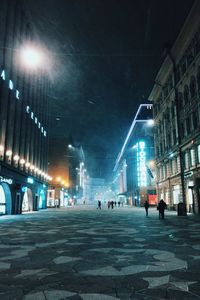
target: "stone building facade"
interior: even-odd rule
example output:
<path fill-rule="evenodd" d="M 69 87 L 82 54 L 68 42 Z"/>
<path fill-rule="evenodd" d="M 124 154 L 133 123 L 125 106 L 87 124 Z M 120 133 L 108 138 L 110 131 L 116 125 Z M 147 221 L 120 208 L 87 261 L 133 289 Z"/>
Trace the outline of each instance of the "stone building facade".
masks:
<path fill-rule="evenodd" d="M 158 199 L 163 198 L 172 209 L 176 209 L 179 202 L 185 202 L 188 212 L 200 213 L 200 17 L 200 0 L 195 2 L 185 22 L 179 35 L 171 49 L 166 51 L 166 57 L 156 77 L 154 86 L 149 97 L 149 101 L 153 101 L 154 113 L 154 117 L 156 126 L 155 131 L 155 149 L 157 172 L 157 187 Z"/>

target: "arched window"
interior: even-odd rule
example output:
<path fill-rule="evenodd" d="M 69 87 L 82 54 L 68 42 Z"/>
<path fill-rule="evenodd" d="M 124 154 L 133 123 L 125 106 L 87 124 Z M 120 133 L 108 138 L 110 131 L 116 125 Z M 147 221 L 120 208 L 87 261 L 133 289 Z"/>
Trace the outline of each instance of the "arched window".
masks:
<path fill-rule="evenodd" d="M 200 67 L 198 67 L 197 75 L 197 79 L 198 91 L 200 91 Z"/>
<path fill-rule="evenodd" d="M 192 76 L 190 82 L 190 90 L 191 98 L 193 98 L 195 96 L 196 92 L 196 80 L 194 76 Z"/>
<path fill-rule="evenodd" d="M 185 85 L 184 88 L 184 103 L 187 104 L 189 100 L 189 89 L 187 85 Z"/>

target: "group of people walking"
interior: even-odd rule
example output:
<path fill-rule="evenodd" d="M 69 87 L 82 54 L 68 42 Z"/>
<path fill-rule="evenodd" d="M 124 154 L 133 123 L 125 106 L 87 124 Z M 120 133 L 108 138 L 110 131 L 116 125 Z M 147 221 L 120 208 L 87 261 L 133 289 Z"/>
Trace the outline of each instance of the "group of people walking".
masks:
<path fill-rule="evenodd" d="M 122 204 L 119 200 L 118 202 L 111 200 L 112 201 L 108 201 L 107 204 L 108 209 L 112 208 L 110 209 L 112 209 L 118 205 L 118 207 L 123 206 L 123 202 Z M 98 204 L 97 209 L 101 209 L 101 202 L 102 201 L 98 200 Z"/>
<path fill-rule="evenodd" d="M 161 199 L 158 204 L 157 209 L 159 212 L 159 219 L 164 219 L 165 210 L 167 207 L 167 205 L 163 199 Z M 113 201 L 108 201 L 107 203 L 108 209 L 113 209 L 115 205 L 116 206 L 117 206 L 117 202 L 112 200 Z M 146 200 L 144 204 L 144 207 L 146 212 L 146 216 L 148 216 L 149 202 Z M 97 209 L 101 209 L 101 202 L 102 201 L 98 200 L 98 205 Z M 120 206 L 120 204 L 122 203 L 118 202 L 118 206 Z M 122 205 L 123 207 L 123 204 Z"/>
<path fill-rule="evenodd" d="M 157 209 L 159 212 L 159 219 L 162 218 L 160 219 L 164 219 L 164 216 L 165 210 L 167 207 L 167 205 L 163 199 L 161 199 L 158 204 Z M 146 212 L 146 216 L 148 216 L 149 202 L 146 200 L 144 204 L 144 207 Z"/>

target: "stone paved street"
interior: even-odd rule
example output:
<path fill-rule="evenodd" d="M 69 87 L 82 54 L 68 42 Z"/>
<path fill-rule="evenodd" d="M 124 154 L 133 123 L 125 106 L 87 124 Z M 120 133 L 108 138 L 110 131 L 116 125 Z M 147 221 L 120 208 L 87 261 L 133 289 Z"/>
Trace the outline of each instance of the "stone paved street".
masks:
<path fill-rule="evenodd" d="M 0 217 L 0 299 L 47 300 L 80 299 L 87 300 L 100 299 L 104 300 L 129 299 L 200 299 L 200 218 L 190 215 L 186 217 L 177 217 L 175 213 L 167 212 L 165 220 L 159 220 L 157 211 L 150 208 L 149 217 L 145 217 L 144 209 L 123 207 L 110 210 L 104 208 L 100 211 L 93 207 L 82 206 L 63 209 L 41 211 L 36 213 L 13 216 Z"/>

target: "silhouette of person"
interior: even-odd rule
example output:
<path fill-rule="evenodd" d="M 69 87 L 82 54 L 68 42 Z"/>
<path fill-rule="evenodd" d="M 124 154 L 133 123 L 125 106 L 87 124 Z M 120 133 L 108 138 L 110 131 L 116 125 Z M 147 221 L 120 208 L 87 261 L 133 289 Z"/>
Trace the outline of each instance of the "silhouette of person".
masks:
<path fill-rule="evenodd" d="M 159 218 L 165 219 L 164 218 L 164 214 L 165 210 L 167 207 L 167 206 L 164 200 L 162 198 L 159 202 L 158 207 L 159 214 Z"/>
<path fill-rule="evenodd" d="M 146 200 L 144 204 L 145 209 L 146 213 L 146 216 L 148 216 L 149 202 Z"/>

